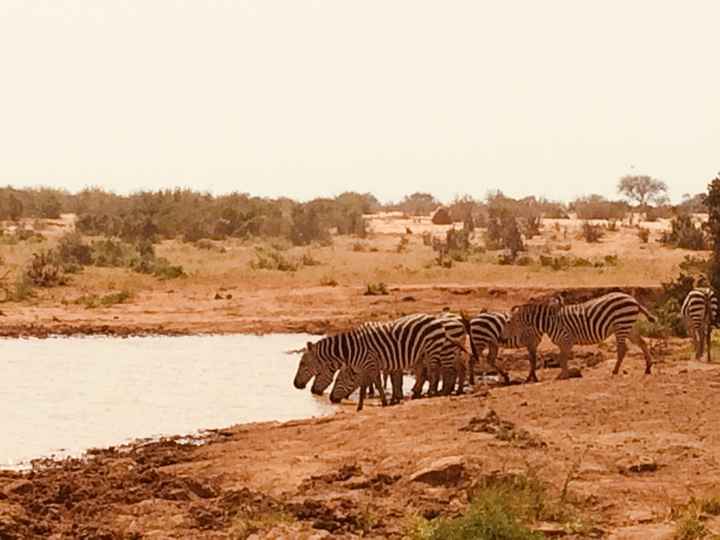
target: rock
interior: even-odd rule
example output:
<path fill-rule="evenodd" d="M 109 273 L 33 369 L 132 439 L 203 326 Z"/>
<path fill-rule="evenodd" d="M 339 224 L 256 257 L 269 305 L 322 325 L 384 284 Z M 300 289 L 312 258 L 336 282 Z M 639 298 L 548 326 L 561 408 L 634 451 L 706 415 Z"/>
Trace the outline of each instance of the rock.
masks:
<path fill-rule="evenodd" d="M 561 524 L 555 523 L 542 522 L 534 527 L 534 531 L 542 534 L 546 537 L 549 538 L 566 536 L 567 534 L 566 530 Z"/>
<path fill-rule="evenodd" d="M 451 225 L 453 222 L 449 210 L 443 206 L 439 206 L 434 212 L 431 217 L 432 223 L 438 225 Z"/>
<path fill-rule="evenodd" d="M 653 472 L 657 470 L 658 466 L 654 459 L 648 456 L 640 456 L 638 457 L 634 457 L 624 458 L 618 461 L 617 465 L 619 472 L 624 474 L 635 473 Z"/>
<path fill-rule="evenodd" d="M 433 462 L 428 466 L 416 472 L 409 477 L 412 482 L 419 482 L 435 486 L 446 485 L 456 485 L 461 479 L 465 469 L 465 463 L 463 458 L 459 456 L 451 456 Z"/>
<path fill-rule="evenodd" d="M 12 482 L 5 487 L 3 491 L 5 495 L 9 497 L 14 495 L 19 496 L 25 495 L 31 493 L 33 489 L 33 484 L 29 480 L 15 480 L 17 481 Z"/>

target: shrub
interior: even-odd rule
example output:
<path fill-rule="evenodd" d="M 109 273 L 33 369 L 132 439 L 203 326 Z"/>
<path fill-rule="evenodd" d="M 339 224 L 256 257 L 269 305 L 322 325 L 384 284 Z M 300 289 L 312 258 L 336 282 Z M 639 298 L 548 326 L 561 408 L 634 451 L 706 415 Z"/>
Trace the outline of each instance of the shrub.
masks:
<path fill-rule="evenodd" d="M 287 258 L 281 253 L 275 250 L 269 250 L 258 246 L 255 251 L 256 260 L 250 262 L 251 269 L 260 269 L 286 271 L 293 272 L 299 269 L 300 264 L 296 261 Z"/>
<path fill-rule="evenodd" d="M 301 264 L 304 266 L 317 266 L 322 265 L 322 262 L 314 257 L 312 253 L 308 251 L 308 252 L 304 253 L 301 260 Z"/>
<path fill-rule="evenodd" d="M 399 244 L 396 247 L 396 252 L 398 253 L 402 253 L 406 252 L 409 244 L 409 240 L 407 236 L 403 236 L 400 240 Z"/>
<path fill-rule="evenodd" d="M 75 232 L 64 235 L 60 240 L 57 247 L 57 251 L 60 261 L 65 264 L 71 264 L 83 266 L 92 264 L 92 248 L 84 242 L 82 236 Z"/>
<path fill-rule="evenodd" d="M 382 282 L 376 283 L 368 283 L 364 295 L 368 296 L 372 296 L 387 295 L 389 294 L 386 284 Z"/>
<path fill-rule="evenodd" d="M 321 279 L 320 284 L 321 286 L 325 286 L 332 287 L 338 286 L 338 283 L 336 279 L 335 279 L 331 276 L 325 276 Z"/>
<path fill-rule="evenodd" d="M 518 476 L 488 480 L 473 492 L 470 506 L 462 515 L 452 518 L 441 517 L 432 521 L 420 520 L 411 532 L 411 537 L 417 540 L 539 540 L 546 537 L 541 533 L 530 530 L 525 523 L 539 519 L 558 518 L 556 509 L 546 502 L 548 498 L 543 485 L 536 480 Z"/>
<path fill-rule="evenodd" d="M 99 307 L 107 307 L 118 304 L 124 303 L 131 298 L 131 294 L 127 290 L 122 291 L 101 296 L 95 295 L 85 295 L 78 298 L 73 303 L 83 305 L 88 309 L 91 309 Z"/>
<path fill-rule="evenodd" d="M 640 239 L 642 243 L 648 243 L 650 234 L 650 230 L 649 229 L 640 227 L 637 234 Z"/>
<path fill-rule="evenodd" d="M 579 219 L 587 220 L 591 219 L 622 220 L 628 212 L 629 207 L 626 203 L 615 201 L 610 201 L 599 195 L 590 195 L 590 196 L 578 198 L 571 205 L 575 211 Z"/>
<path fill-rule="evenodd" d="M 43 250 L 32 254 L 32 258 L 24 270 L 24 274 L 29 282 L 33 285 L 46 288 L 64 285 L 68 282 L 56 252 L 52 250 Z"/>
<path fill-rule="evenodd" d="M 354 242 L 352 245 L 352 251 L 355 252 L 364 252 L 368 251 L 368 246 L 366 243 L 362 242 Z"/>
<path fill-rule="evenodd" d="M 593 243 L 598 242 L 604 235 L 603 228 L 599 225 L 594 225 L 586 221 L 583 223 L 581 235 L 588 243 Z"/>
<path fill-rule="evenodd" d="M 701 227 L 695 225 L 690 215 L 679 215 L 671 221 L 671 231 L 662 233 L 661 242 L 680 248 L 692 250 L 704 250 L 709 248 L 709 240 Z"/>

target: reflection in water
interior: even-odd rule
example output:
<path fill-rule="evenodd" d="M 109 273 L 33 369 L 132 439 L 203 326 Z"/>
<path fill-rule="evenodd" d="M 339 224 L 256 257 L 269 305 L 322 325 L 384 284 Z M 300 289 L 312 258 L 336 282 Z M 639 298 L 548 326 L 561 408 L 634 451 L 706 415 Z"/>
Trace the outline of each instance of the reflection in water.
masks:
<path fill-rule="evenodd" d="M 291 383 L 300 356 L 283 354 L 287 350 L 301 347 L 311 336 L 299 334 L 263 336 L 246 335 L 131 338 L 72 338 L 17 340 L 2 340 L 2 370 L 0 374 L 0 402 L 2 406 L 0 425 L 0 467 L 7 467 L 32 458 L 54 454 L 76 454 L 87 448 L 109 446 L 134 438 L 193 433 L 200 429 L 216 428 L 244 422 L 295 419 L 332 413 L 334 409 L 325 397 L 313 397 L 309 391 L 297 391 Z"/>

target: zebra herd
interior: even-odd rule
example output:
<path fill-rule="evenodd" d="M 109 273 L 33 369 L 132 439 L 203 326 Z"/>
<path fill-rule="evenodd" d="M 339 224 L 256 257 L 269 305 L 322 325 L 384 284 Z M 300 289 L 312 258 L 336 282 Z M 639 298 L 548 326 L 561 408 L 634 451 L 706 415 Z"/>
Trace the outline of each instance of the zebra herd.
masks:
<path fill-rule="evenodd" d="M 484 311 L 471 318 L 446 312 L 438 315 L 414 314 L 391 321 L 365 323 L 354 329 L 307 343 L 294 378 L 294 386 L 301 390 L 314 378 L 311 391 L 319 396 L 335 381 L 330 393 L 330 401 L 338 403 L 360 387 L 358 410 L 362 409 L 366 394 L 377 388 L 383 405 L 388 404 L 384 390 L 389 376 L 392 388 L 390 404 L 399 403 L 404 398 L 402 383 L 404 372 L 412 372 L 416 375 L 411 397 L 419 398 L 427 381 L 429 396 L 463 392 L 466 376 L 470 385 L 474 384 L 474 366 L 487 348 L 487 362 L 509 384 L 509 375 L 497 366 L 496 359 L 501 348 L 527 348 L 530 367 L 526 382 L 536 382 L 537 347 L 545 334 L 560 350 L 560 380 L 569 377 L 568 363 L 575 345 L 598 344 L 614 334 L 617 346 L 617 358 L 612 374 L 618 374 L 626 353 L 628 340 L 637 345 L 644 355 L 646 375 L 651 372 L 652 358 L 648 347 L 635 324 L 641 314 L 653 323 L 656 319 L 633 296 L 620 292 L 613 292 L 585 302 L 566 305 L 562 295 L 554 295 L 513 307 L 509 313 Z M 709 341 L 710 329 L 718 313 L 718 298 L 711 289 L 697 288 L 688 293 L 680 311 L 693 340 L 697 358 L 701 357 L 706 345 L 709 359 Z"/>

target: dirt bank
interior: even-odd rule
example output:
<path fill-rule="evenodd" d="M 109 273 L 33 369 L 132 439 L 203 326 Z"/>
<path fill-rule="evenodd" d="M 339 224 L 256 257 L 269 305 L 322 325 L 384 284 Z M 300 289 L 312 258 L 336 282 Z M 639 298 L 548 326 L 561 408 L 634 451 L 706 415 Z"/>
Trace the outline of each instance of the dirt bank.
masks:
<path fill-rule="evenodd" d="M 207 333 L 244 333 L 301 332 L 321 334 L 349 329 L 360 322 L 371 320 L 383 320 L 415 312 L 437 312 L 445 309 L 464 310 L 471 314 L 484 309 L 506 309 L 531 297 L 562 289 L 525 287 L 510 288 L 445 284 L 441 285 L 391 287 L 387 296 L 368 296 L 359 287 L 330 287 L 250 289 L 236 288 L 221 290 L 199 288 L 143 293 L 129 303 L 103 308 L 88 309 L 79 304 L 60 304 L 47 301 L 34 304 L 5 304 L 1 313 L 0 337 L 47 337 L 51 335 L 185 335 Z M 581 301 L 616 288 L 568 288 L 569 301 Z M 660 289 L 651 287 L 632 287 L 621 289 L 636 295 L 645 305 L 651 305 Z"/>
<path fill-rule="evenodd" d="M 557 370 L 542 370 L 541 383 L 483 390 L 467 396 L 409 401 L 391 409 L 372 406 L 357 415 L 348 402 L 333 417 L 290 422 L 242 425 L 211 433 L 201 441 L 171 440 L 92 452 L 86 459 L 40 465 L 31 473 L 0 473 L 0 538 L 244 538 L 256 532 L 259 538 L 402 538 L 420 516 L 452 515 L 464 509 L 473 485 L 484 479 L 516 474 L 539 479 L 549 485 L 548 502 L 572 507 L 573 522 L 535 523 L 555 535 L 573 538 L 667 538 L 680 511 L 691 496 L 702 497 L 712 493 L 720 481 L 720 368 L 685 360 L 684 343 L 672 343 L 672 355 L 657 364 L 654 375 L 642 376 L 642 359 L 635 352 L 627 358 L 623 375 L 611 378 L 611 349 L 602 363 L 584 369 L 582 379 L 554 381 Z M 720 531 L 711 518 L 705 526 Z"/>

